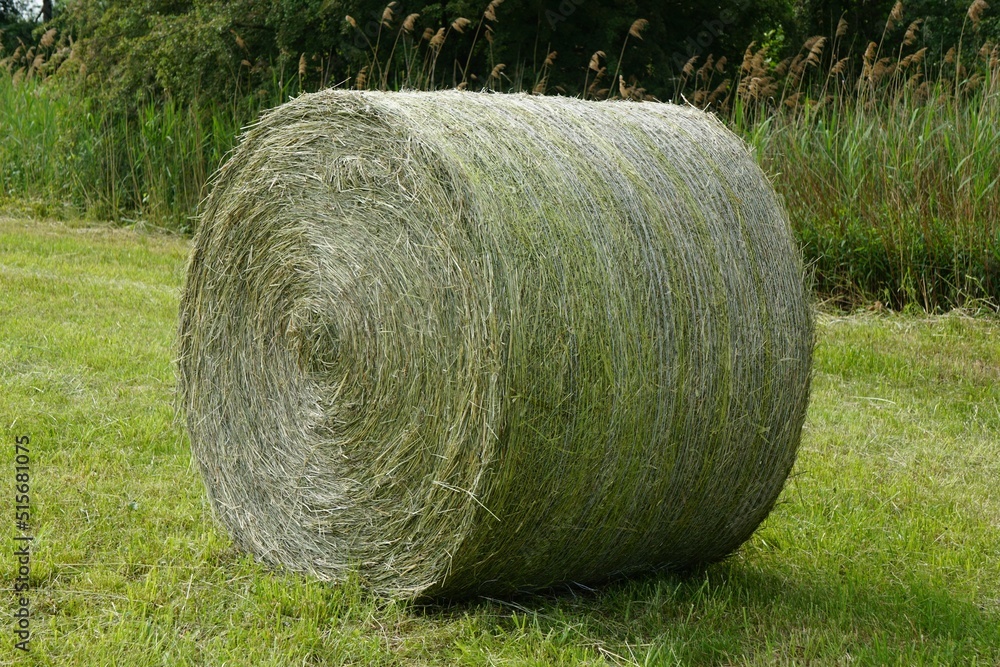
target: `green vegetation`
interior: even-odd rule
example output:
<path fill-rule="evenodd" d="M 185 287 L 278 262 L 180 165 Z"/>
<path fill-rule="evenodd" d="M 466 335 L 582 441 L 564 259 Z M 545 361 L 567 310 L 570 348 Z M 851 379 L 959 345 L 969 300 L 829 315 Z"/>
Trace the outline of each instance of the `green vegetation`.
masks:
<path fill-rule="evenodd" d="M 895 308 L 913 306 L 932 311 L 985 298 L 996 304 L 1000 298 L 1000 164 L 1000 97 L 994 92 L 960 103 L 940 97 L 886 111 L 851 106 L 773 118 L 765 131 L 758 131 L 757 150 L 782 194 L 808 261 L 812 265 L 817 293 L 846 306 L 876 299 Z"/>
<path fill-rule="evenodd" d="M 399 3 L 382 8 L 326 2 L 296 13 L 297 0 L 275 3 L 154 2 L 134 0 L 106 10 L 93 3 L 67 3 L 51 25 L 37 28 L 35 44 L 0 52 L 0 203 L 28 202 L 38 212 L 82 211 L 86 216 L 189 231 L 208 179 L 259 112 L 300 93 L 336 83 L 360 88 L 441 87 L 572 94 L 589 98 L 681 98 L 716 112 L 753 145 L 785 200 L 821 297 L 848 307 L 879 301 L 897 309 L 912 307 L 933 311 L 974 304 L 1000 305 L 1000 150 L 1000 49 L 995 42 L 1000 21 L 982 0 L 974 0 L 965 13 L 930 2 L 918 2 L 911 17 L 900 3 L 803 3 L 801 11 L 812 19 L 768 32 L 741 13 L 726 14 L 725 29 L 703 47 L 666 34 L 661 12 L 648 6 L 650 20 L 605 19 L 602 30 L 582 30 L 604 15 L 597 3 L 584 3 L 554 29 L 538 26 L 530 57 L 516 22 L 526 20 L 522 3 L 490 3 L 484 11 L 464 5 L 430 7 L 416 19 Z M 812 36 L 796 51 L 791 37 L 815 26 L 829 27 L 828 37 Z M 585 34 L 588 52 L 557 49 L 565 29 L 578 43 Z M 780 3 L 747 6 L 761 16 L 784 17 Z M 733 57 L 733 33 L 760 38 Z M 680 22 L 697 36 L 708 18 Z M 887 21 L 873 25 L 876 4 Z M 664 43 L 677 44 L 680 51 L 664 53 Z"/>
<path fill-rule="evenodd" d="M 54 21 L 40 26 L 20 16 L 21 0 L 0 0 L 0 209 L 32 212 L 33 220 L 0 219 L 0 404 L 8 447 L 20 433 L 32 438 L 32 655 L 16 654 L 9 634 L 0 646 L 0 664 L 74 665 L 497 664 L 1000 664 L 1000 436 L 1000 320 L 983 314 L 1000 304 L 1000 48 L 1000 13 L 978 0 L 966 8 L 935 0 L 818 0 L 677 4 L 653 2 L 486 3 L 480 0 L 384 7 L 383 0 L 136 0 L 56 3 Z M 750 142 L 784 197 L 823 299 L 848 307 L 879 301 L 908 313 L 819 314 L 812 401 L 797 466 L 775 510 L 759 532 L 729 560 L 702 570 L 505 601 L 482 600 L 441 608 L 418 608 L 373 598 L 355 583 L 333 587 L 266 568 L 237 553 L 211 515 L 182 427 L 173 410 L 176 314 L 188 243 L 183 237 L 120 227 L 162 227 L 187 232 L 214 170 L 261 110 L 330 84 L 364 88 L 455 87 L 608 97 L 684 99 L 714 111 Z M 53 223 L 52 217 L 112 219 L 116 228 Z M 0 578 L 14 580 L 15 562 L 0 556 Z M 10 545 L 15 526 L 0 521 L 0 539 Z M 947 311 L 957 304 L 967 309 L 929 318 L 916 310 Z"/>
<path fill-rule="evenodd" d="M 17 434 L 31 435 L 34 554 L 32 575 L 33 643 L 29 665 L 531 664 L 926 664 L 996 664 L 1000 659 L 1000 496 L 995 481 L 1000 478 L 1000 320 L 957 313 L 934 317 L 884 314 L 819 315 L 813 396 L 798 463 L 775 510 L 752 540 L 731 559 L 702 571 L 617 583 L 593 592 L 574 590 L 504 602 L 484 600 L 441 608 L 418 608 L 373 599 L 354 584 L 334 587 L 261 567 L 234 552 L 226 535 L 213 523 L 182 427 L 173 414 L 173 349 L 179 293 L 189 244 L 182 238 L 109 228 L 71 227 L 41 220 L 0 220 L 0 281 L 5 298 L 0 309 L 0 406 L 8 448 Z M 0 663 L 20 662 L 7 635 L 0 650 Z M 14 580 L 14 559 L 0 556 L 0 578 Z M 0 539 L 10 545 L 14 526 L 0 522 Z"/>
<path fill-rule="evenodd" d="M 671 0 L 626 0 L 620 3 L 597 0 L 451 0 L 445 3 L 422 0 L 226 0 L 119 0 L 109 6 L 84 0 L 67 0 L 53 26 L 77 39 L 73 61 L 86 64 L 85 78 L 102 98 L 122 108 L 151 94 L 156 98 L 169 97 L 187 103 L 197 98 L 225 100 L 270 87 L 274 81 L 298 80 L 311 90 L 354 78 L 365 67 L 370 81 L 397 89 L 419 72 L 420 88 L 453 87 L 465 81 L 471 88 L 524 85 L 530 88 L 549 53 L 563 53 L 545 68 L 550 84 L 568 91 L 580 87 L 589 54 L 581 49 L 608 49 L 615 69 L 641 80 L 658 95 L 667 96 L 677 61 L 710 43 L 717 52 L 740 53 L 747 40 L 760 38 L 775 25 L 795 21 L 791 0 L 719 0 L 709 5 Z M 619 49 L 635 18 L 644 16 L 647 41 L 639 48 Z M 494 81 L 490 75 L 499 62 L 509 68 Z"/>
<path fill-rule="evenodd" d="M 846 305 L 877 299 L 896 308 L 915 306 L 929 311 L 982 298 L 1000 303 L 1000 153 L 994 148 L 1000 144 L 1000 48 L 986 42 L 967 69 L 953 51 L 933 72 L 911 37 L 905 37 L 891 58 L 878 55 L 883 48 L 871 43 L 858 64 L 849 54 L 839 53 L 838 39 L 811 38 L 797 55 L 768 68 L 765 51 L 746 52 L 737 97 L 722 99 L 722 105 L 735 105 L 729 117 L 738 130 L 748 136 L 784 199 L 808 261 L 813 265 L 818 293 Z M 771 94 L 776 97 L 780 111 L 759 108 Z M 854 76 L 848 75 L 853 64 L 859 66 Z"/>
<path fill-rule="evenodd" d="M 20 81 L 0 73 L 0 145 L 0 198 L 32 201 L 42 213 L 63 210 L 80 212 L 91 218 L 126 223 L 142 222 L 181 231 L 190 231 L 197 205 L 206 192 L 207 180 L 234 145 L 243 126 L 277 100 L 248 99 L 236 107 L 182 105 L 171 100 L 141 104 L 131 115 L 105 113 L 96 101 L 79 96 L 69 89 L 32 78 Z"/>

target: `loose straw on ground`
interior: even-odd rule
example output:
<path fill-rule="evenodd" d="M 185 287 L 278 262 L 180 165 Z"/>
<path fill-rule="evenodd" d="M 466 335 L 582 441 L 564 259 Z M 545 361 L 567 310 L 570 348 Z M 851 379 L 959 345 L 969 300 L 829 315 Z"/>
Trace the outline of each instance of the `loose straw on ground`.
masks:
<path fill-rule="evenodd" d="M 298 98 L 264 115 L 216 177 L 201 218 L 181 307 L 179 376 L 192 446 L 216 512 L 239 546 L 262 559 L 333 581 L 355 572 L 376 592 L 406 598 L 508 593 L 566 582 L 593 583 L 642 571 L 718 560 L 744 542 L 773 506 L 794 461 L 808 396 L 812 333 L 800 258 L 781 204 L 744 145 L 709 114 L 675 105 L 450 92 L 398 93 L 327 91 Z"/>

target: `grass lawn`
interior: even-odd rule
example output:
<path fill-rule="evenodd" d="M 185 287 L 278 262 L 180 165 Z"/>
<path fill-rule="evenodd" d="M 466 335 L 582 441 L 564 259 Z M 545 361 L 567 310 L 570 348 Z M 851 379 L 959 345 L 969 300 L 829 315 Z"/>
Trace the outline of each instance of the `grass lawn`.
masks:
<path fill-rule="evenodd" d="M 509 664 L 1000 664 L 1000 320 L 951 314 L 934 318 L 879 314 L 819 317 L 813 396 L 799 461 L 775 511 L 750 542 L 729 560 L 685 577 L 665 575 L 609 585 L 596 592 L 567 591 L 510 601 L 480 600 L 444 608 L 418 608 L 371 598 L 354 584 L 330 586 L 266 569 L 234 551 L 226 534 L 214 523 L 180 421 L 174 414 L 173 338 L 188 241 L 121 230 L 0 218 L 0 413 L 3 453 L 0 572 L 7 614 L 15 608 L 14 444 L 16 436 L 31 436 L 31 653 L 17 652 L 9 614 L 0 634 L 0 665 L 144 665 Z"/>

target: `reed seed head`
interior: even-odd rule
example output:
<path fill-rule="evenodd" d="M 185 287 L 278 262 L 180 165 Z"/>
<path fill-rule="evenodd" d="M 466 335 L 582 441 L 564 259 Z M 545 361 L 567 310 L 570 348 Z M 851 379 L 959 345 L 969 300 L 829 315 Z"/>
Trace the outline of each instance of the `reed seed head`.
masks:
<path fill-rule="evenodd" d="M 429 41 L 429 45 L 432 49 L 439 50 L 442 46 L 445 41 L 446 37 L 446 30 L 444 27 L 440 27 L 437 32 L 433 34 Z"/>
<path fill-rule="evenodd" d="M 903 19 L 903 6 L 901 1 L 897 0 L 893 6 L 888 18 L 886 28 L 887 30 L 891 30 Z"/>
<path fill-rule="evenodd" d="M 974 0 L 968 9 L 967 15 L 975 27 L 978 27 L 984 12 L 989 8 L 989 4 L 984 0 Z"/>
<path fill-rule="evenodd" d="M 633 22 L 629 30 L 629 35 L 633 37 L 641 40 L 643 31 L 648 27 L 649 21 L 645 19 L 641 18 Z"/>
<path fill-rule="evenodd" d="M 40 46 L 44 48 L 50 48 L 55 42 L 56 28 L 51 28 L 43 34 L 40 40 Z"/>
<path fill-rule="evenodd" d="M 381 22 L 384 27 L 390 27 L 391 22 L 394 17 L 394 10 L 397 4 L 395 1 L 389 3 L 383 10 Z"/>
<path fill-rule="evenodd" d="M 589 69 L 596 72 L 601 69 L 601 60 L 606 58 L 605 52 L 600 50 L 592 54 L 589 64 Z"/>
<path fill-rule="evenodd" d="M 694 55 L 683 65 L 682 71 L 685 76 L 691 76 L 694 72 L 694 66 L 698 59 L 698 55 Z"/>

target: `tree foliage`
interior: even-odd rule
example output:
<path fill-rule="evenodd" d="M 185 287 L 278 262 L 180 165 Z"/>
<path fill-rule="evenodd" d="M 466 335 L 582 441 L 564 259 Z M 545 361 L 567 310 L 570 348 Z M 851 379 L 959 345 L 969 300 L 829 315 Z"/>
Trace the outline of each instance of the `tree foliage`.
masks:
<path fill-rule="evenodd" d="M 692 56 L 740 52 L 750 38 L 793 18 L 791 0 L 718 0 L 709 4 L 685 0 L 507 0 L 493 5 L 497 21 L 481 22 L 487 7 L 485 0 L 453 0 L 429 3 L 425 0 L 399 0 L 386 7 L 383 0 L 141 0 L 97 1 L 69 0 L 59 25 L 78 39 L 78 59 L 84 63 L 92 90 L 126 105 L 139 98 L 167 96 L 183 100 L 210 97 L 223 99 L 265 86 L 285 85 L 291 78 L 312 88 L 345 80 L 366 67 L 400 71 L 408 57 L 399 41 L 403 17 L 419 14 L 406 38 L 405 48 L 427 47 L 424 31 L 445 28 L 447 37 L 438 54 L 433 85 L 452 86 L 464 80 L 486 83 L 497 64 L 505 64 L 507 84 L 519 71 L 528 90 L 543 67 L 550 89 L 578 93 L 588 76 L 588 64 L 597 50 L 608 54 L 608 69 L 661 94 Z M 649 21 L 641 35 L 629 38 L 627 48 L 621 48 L 637 18 Z M 460 17 L 469 18 L 470 28 L 464 32 L 449 27 Z M 355 27 L 344 19 L 354 17 Z"/>
<path fill-rule="evenodd" d="M 915 21 L 919 21 L 918 30 L 922 46 L 927 46 L 934 61 L 962 40 L 1000 39 L 1000 20 L 995 12 L 982 14 L 974 22 L 969 15 L 975 0 L 907 0 L 903 3 L 896 0 L 797 0 L 796 13 L 797 38 L 804 39 L 809 35 L 832 35 L 842 17 L 846 22 L 851 40 L 857 49 L 863 51 L 869 42 L 881 43 L 883 35 L 891 41 L 897 41 Z"/>
<path fill-rule="evenodd" d="M 24 19 L 23 15 L 25 10 L 24 3 L 18 0 L 0 0 L 0 26 L 6 26 L 20 21 Z"/>
<path fill-rule="evenodd" d="M 56 24 L 77 39 L 75 53 L 90 89 L 118 107 L 132 107 L 137 100 L 161 99 L 226 101 L 257 94 L 290 93 L 367 79 L 367 85 L 514 89 L 581 94 L 598 76 L 605 95 L 620 91 L 614 73 L 620 73 L 627 84 L 664 99 L 675 95 L 686 70 L 703 65 L 709 55 L 737 64 L 750 41 L 766 45 L 775 62 L 794 53 L 809 35 L 832 35 L 843 17 L 853 51 L 864 51 L 869 41 L 901 38 L 914 19 L 927 17 L 920 27 L 920 39 L 942 51 L 965 34 L 997 35 L 1000 24 L 988 16 L 972 23 L 958 0 L 916 0 L 887 26 L 885 18 L 894 12 L 894 0 L 714 0 L 704 3 L 687 0 L 533 0 L 396 0 L 387 5 L 381 0 L 68 0 Z M 1 9 L 17 0 L 0 0 Z"/>
<path fill-rule="evenodd" d="M 7 51 L 13 51 L 20 42 L 29 42 L 33 25 L 27 17 L 27 8 L 23 0 L 0 0 L 0 56 Z"/>

